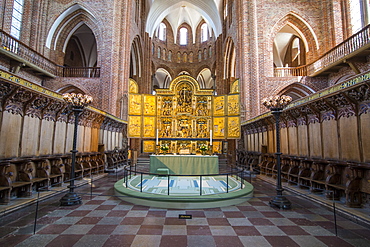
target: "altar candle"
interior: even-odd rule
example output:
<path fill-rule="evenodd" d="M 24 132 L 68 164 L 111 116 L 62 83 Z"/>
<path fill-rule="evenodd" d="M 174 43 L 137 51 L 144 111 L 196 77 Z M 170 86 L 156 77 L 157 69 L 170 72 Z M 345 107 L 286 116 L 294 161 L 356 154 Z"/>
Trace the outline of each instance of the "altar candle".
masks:
<path fill-rule="evenodd" d="M 212 130 L 210 130 L 210 145 L 212 145 Z"/>
<path fill-rule="evenodd" d="M 158 129 L 156 129 L 156 145 L 158 145 Z"/>

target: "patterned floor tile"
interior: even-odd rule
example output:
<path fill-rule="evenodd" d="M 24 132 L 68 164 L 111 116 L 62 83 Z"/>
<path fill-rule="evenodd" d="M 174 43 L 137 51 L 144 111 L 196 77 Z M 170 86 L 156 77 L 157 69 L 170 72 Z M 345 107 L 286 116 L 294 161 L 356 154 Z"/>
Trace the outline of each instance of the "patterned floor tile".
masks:
<path fill-rule="evenodd" d="M 79 205 L 59 207 L 60 196 L 41 202 L 36 227 L 36 234 L 33 235 L 35 213 L 34 208 L 21 210 L 0 218 L 1 232 L 0 246 L 89 246 L 93 247 L 106 246 L 154 246 L 187 246 L 191 247 L 238 246 L 316 246 L 350 246 L 361 247 L 370 246 L 370 229 L 337 215 L 337 224 L 338 236 L 335 235 L 334 215 L 331 211 L 299 196 L 287 195 L 292 203 L 292 210 L 284 210 L 271 207 L 267 204 L 275 194 L 274 186 L 257 179 L 253 180 L 255 188 L 254 198 L 239 205 L 226 207 L 188 210 L 174 209 L 163 209 L 130 204 L 113 195 L 113 186 L 117 178 L 108 176 L 102 179 L 94 181 L 93 196 L 90 195 L 90 187 L 78 188 L 78 192 L 82 193 L 83 203 Z M 179 219 L 180 214 L 192 215 L 192 219 Z"/>

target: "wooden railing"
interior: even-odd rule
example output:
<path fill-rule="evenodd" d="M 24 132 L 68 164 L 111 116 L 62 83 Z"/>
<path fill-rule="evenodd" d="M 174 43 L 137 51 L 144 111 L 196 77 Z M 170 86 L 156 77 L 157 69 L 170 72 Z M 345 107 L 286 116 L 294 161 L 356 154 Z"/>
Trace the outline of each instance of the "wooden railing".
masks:
<path fill-rule="evenodd" d="M 3 31 L 0 29 L 0 49 L 1 53 L 5 54 L 13 59 L 18 61 L 40 72 L 52 77 L 100 77 L 100 67 L 66 67 L 58 65 L 52 61 L 48 59 L 42 55 Z"/>
<path fill-rule="evenodd" d="M 63 67 L 62 73 L 61 77 L 100 77 L 100 67 Z"/>
<path fill-rule="evenodd" d="M 338 63 L 342 63 L 345 59 L 349 58 L 351 54 L 354 54 L 358 52 L 363 48 L 365 49 L 369 48 L 370 44 L 370 25 L 368 25 L 361 30 L 327 52 L 320 57 L 319 59 L 312 63 L 304 66 L 296 67 L 280 67 L 274 69 L 274 77 L 297 76 L 313 76 L 325 68 L 329 67 L 334 64 Z"/>
<path fill-rule="evenodd" d="M 274 77 L 285 77 L 296 76 L 300 76 L 307 75 L 307 67 L 305 66 L 302 66 L 298 67 L 279 67 L 274 69 Z"/>

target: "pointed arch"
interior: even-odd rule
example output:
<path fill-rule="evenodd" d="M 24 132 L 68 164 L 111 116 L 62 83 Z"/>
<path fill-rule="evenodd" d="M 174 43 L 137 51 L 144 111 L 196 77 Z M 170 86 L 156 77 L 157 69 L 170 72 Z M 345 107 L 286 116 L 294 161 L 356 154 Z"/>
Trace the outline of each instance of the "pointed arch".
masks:
<path fill-rule="evenodd" d="M 142 71 L 142 47 L 141 43 L 140 38 L 139 36 L 136 36 L 133 41 L 131 46 L 130 57 L 130 77 L 132 78 L 136 76 L 137 77 L 141 77 Z"/>
<path fill-rule="evenodd" d="M 226 41 L 225 51 L 224 56 L 224 79 L 235 78 L 236 68 L 236 57 L 235 46 L 233 41 L 231 37 L 228 37 Z"/>
<path fill-rule="evenodd" d="M 278 33 L 285 27 L 290 28 L 295 35 L 302 39 L 304 47 L 308 58 L 312 58 L 316 57 L 319 48 L 319 44 L 318 39 L 312 27 L 304 19 L 294 12 L 290 12 L 279 20 L 274 26 L 270 38 L 270 43 L 272 48 L 274 45 L 275 39 Z"/>
<path fill-rule="evenodd" d="M 277 95 L 287 95 L 292 97 L 293 101 L 310 95 L 316 92 L 311 88 L 306 85 L 303 84 L 298 82 L 296 82 L 287 86 L 281 90 L 279 92 Z"/>
<path fill-rule="evenodd" d="M 70 93 L 74 93 L 78 94 L 79 93 L 83 94 L 87 94 L 86 91 L 87 93 L 86 89 L 83 89 L 74 85 L 68 84 L 56 90 L 56 92 L 61 93 L 59 94 Z"/>
<path fill-rule="evenodd" d="M 79 4 L 74 4 L 61 13 L 55 20 L 53 24 L 49 30 L 46 40 L 46 47 L 52 50 L 56 49 L 61 37 L 65 37 L 66 33 L 68 38 L 64 39 L 67 40 L 72 35 L 74 31 L 78 29 L 81 25 L 85 24 L 95 33 L 100 31 L 97 24 L 98 22 L 93 13 L 85 7 Z M 99 37 L 102 35 L 95 35 L 95 37 Z M 63 51 L 65 47 L 63 44 Z"/>

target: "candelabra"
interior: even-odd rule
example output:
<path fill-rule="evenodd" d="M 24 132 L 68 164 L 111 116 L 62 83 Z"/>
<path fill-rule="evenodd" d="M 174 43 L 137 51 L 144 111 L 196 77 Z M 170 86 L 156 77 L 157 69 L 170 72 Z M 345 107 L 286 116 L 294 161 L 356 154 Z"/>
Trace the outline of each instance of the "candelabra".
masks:
<path fill-rule="evenodd" d="M 281 161 L 280 157 L 282 153 L 280 151 L 280 116 L 285 106 L 289 104 L 293 99 L 289 96 L 283 95 L 281 96 L 271 96 L 267 98 L 263 99 L 263 105 L 271 111 L 275 118 L 276 130 L 276 152 L 277 178 L 277 182 L 276 187 L 277 195 L 269 202 L 270 206 L 276 206 L 280 208 L 286 209 L 290 209 L 291 203 L 287 198 L 282 195 L 283 190 L 281 180 Z"/>
<path fill-rule="evenodd" d="M 63 96 L 64 101 L 71 106 L 74 114 L 74 127 L 73 146 L 71 151 L 72 155 L 71 168 L 70 175 L 69 180 L 70 178 L 69 192 L 64 196 L 60 200 L 61 205 L 64 206 L 76 205 L 81 203 L 81 197 L 74 192 L 75 184 L 74 186 L 75 175 L 76 153 L 78 152 L 76 149 L 77 138 L 78 122 L 79 116 L 85 107 L 92 102 L 92 97 L 87 95 L 78 94 L 72 93 L 64 93 Z"/>

